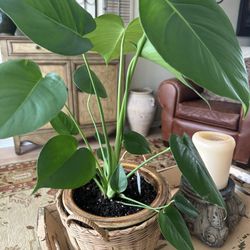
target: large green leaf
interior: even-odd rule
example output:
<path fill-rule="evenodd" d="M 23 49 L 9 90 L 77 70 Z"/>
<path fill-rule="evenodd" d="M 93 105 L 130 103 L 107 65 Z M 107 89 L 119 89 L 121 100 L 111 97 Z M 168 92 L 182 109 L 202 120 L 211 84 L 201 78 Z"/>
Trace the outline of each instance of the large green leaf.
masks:
<path fill-rule="evenodd" d="M 192 80 L 199 85 L 217 94 L 241 101 L 245 111 L 248 109 L 250 96 L 246 71 L 240 48 L 231 24 L 229 20 L 221 8 L 214 0 L 208 0 L 204 1 L 196 0 L 140 0 L 140 16 L 142 25 L 148 38 L 158 52 L 167 63 L 187 78 Z"/>
<path fill-rule="evenodd" d="M 182 217 L 178 211 L 174 206 L 170 205 L 159 213 L 158 222 L 160 226 L 161 231 L 165 239 L 169 241 L 177 250 L 192 250 L 194 249 L 192 243 L 190 235 L 187 227 Z"/>
<path fill-rule="evenodd" d="M 85 92 L 89 94 L 95 94 L 94 88 L 92 87 L 92 83 L 90 77 L 88 73 L 87 67 L 84 65 L 83 65 L 77 69 L 74 73 L 74 82 L 80 91 Z M 92 79 L 93 80 L 97 95 L 102 98 L 106 98 L 107 96 L 106 90 L 105 89 L 101 82 L 94 72 L 91 69 L 91 73 Z"/>
<path fill-rule="evenodd" d="M 0 64 L 0 124 L 0 138 L 5 138 L 11 136 L 19 135 L 33 131 L 50 121 L 63 107 L 67 98 L 67 91 L 63 80 L 57 75 L 53 73 L 48 74 L 43 79 L 40 69 L 34 62 L 27 60 L 17 60 L 15 61 L 11 61 Z"/>
<path fill-rule="evenodd" d="M 97 52 L 102 55 L 106 62 L 107 63 L 113 59 L 119 58 L 120 54 L 120 48 L 123 37 L 124 37 L 124 54 L 132 52 L 136 50 L 136 45 L 143 33 L 143 32 L 140 26 L 139 19 L 135 19 L 129 24 L 127 28 L 125 27 L 121 17 L 111 14 L 106 14 L 95 18 L 96 22 L 97 28 L 91 33 L 86 36 L 90 39 L 94 46 L 92 50 Z"/>
<path fill-rule="evenodd" d="M 134 131 L 131 131 L 124 133 L 124 146 L 127 151 L 132 154 L 143 155 L 143 154 L 147 154 L 151 152 L 148 141 L 140 134 Z"/>
<path fill-rule="evenodd" d="M 83 148 L 77 149 L 78 143 L 74 137 L 66 135 L 59 135 L 49 140 L 42 150 L 39 156 L 37 166 L 37 184 L 33 192 L 36 192 L 39 188 L 46 187 L 58 189 L 72 189 L 77 188 L 85 184 L 91 180 L 95 176 L 96 170 L 96 163 L 95 159 L 93 155 L 87 148 Z"/>
<path fill-rule="evenodd" d="M 171 73 L 180 81 L 185 85 L 191 89 L 202 99 L 206 102 L 208 106 L 210 106 L 209 102 L 192 86 L 182 73 L 177 71 L 177 70 L 172 67 L 165 61 L 163 59 L 156 50 L 149 40 L 147 38 L 147 40 L 144 46 L 143 47 L 141 54 L 142 57 L 151 61 L 161 66 L 166 69 Z"/>
<path fill-rule="evenodd" d="M 58 134 L 69 135 L 76 135 L 79 133 L 78 129 L 72 119 L 66 114 L 62 111 L 60 111 L 58 115 L 50 121 L 50 122 L 52 126 L 56 131 Z"/>
<path fill-rule="evenodd" d="M 72 0 L 7 0 L 0 0 L 0 8 L 8 15 L 9 15 L 22 32 L 26 34 L 31 39 L 36 43 L 49 50 L 56 53 L 66 55 L 78 55 L 86 52 L 91 49 L 92 45 L 88 38 L 84 38 L 84 35 L 94 30 L 95 28 L 95 24 L 94 20 L 89 13 L 84 10 L 76 1 Z"/>
<path fill-rule="evenodd" d="M 139 18 L 135 18 L 137 19 L 132 20 L 128 25 L 125 32 L 125 40 L 124 53 L 127 54 L 136 51 L 137 45 L 140 39 L 143 35 L 143 33 L 144 33 L 140 23 L 140 19 Z"/>
<path fill-rule="evenodd" d="M 182 173 L 196 192 L 203 198 L 208 201 L 222 207 L 225 207 L 224 201 L 220 193 L 217 189 L 215 184 L 211 177 L 200 156 L 197 150 L 188 135 L 184 134 L 184 136 L 180 137 L 176 135 L 171 135 L 170 140 L 170 147 L 178 166 Z"/>
<path fill-rule="evenodd" d="M 186 197 L 181 194 L 182 193 L 178 193 L 171 199 L 174 200 L 174 204 L 179 211 L 183 213 L 192 218 L 196 218 L 199 214 L 199 212 L 188 199 L 184 198 Z"/>

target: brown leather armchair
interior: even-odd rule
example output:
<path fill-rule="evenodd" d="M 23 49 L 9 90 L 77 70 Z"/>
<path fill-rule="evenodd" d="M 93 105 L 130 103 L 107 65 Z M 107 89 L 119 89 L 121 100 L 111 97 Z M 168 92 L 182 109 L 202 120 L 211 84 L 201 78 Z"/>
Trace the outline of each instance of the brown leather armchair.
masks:
<path fill-rule="evenodd" d="M 158 90 L 158 99 L 162 108 L 161 119 L 163 140 L 167 142 L 169 140 L 170 134 L 174 133 L 180 135 L 181 135 L 185 132 L 191 136 L 196 132 L 200 130 L 205 130 L 222 132 L 230 135 L 234 137 L 236 141 L 236 145 L 233 160 L 240 163 L 247 164 L 249 163 L 250 155 L 250 111 L 245 119 L 243 119 L 241 104 L 218 101 L 210 101 L 211 111 L 205 102 L 196 94 L 191 90 L 175 79 L 170 79 L 162 82 Z M 203 89 L 196 86 L 197 92 L 202 93 Z"/>

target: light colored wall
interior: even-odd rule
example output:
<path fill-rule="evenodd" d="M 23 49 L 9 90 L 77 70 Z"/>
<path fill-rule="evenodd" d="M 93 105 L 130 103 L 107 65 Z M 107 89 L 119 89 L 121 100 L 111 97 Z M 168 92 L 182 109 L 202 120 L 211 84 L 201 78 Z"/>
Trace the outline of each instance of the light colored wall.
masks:
<path fill-rule="evenodd" d="M 240 0 L 225 0 L 220 4 L 228 16 L 231 21 L 232 24 L 235 30 L 236 30 L 237 23 L 239 10 L 240 2 Z M 238 37 L 239 42 L 241 46 L 250 46 L 250 37 Z"/>
<path fill-rule="evenodd" d="M 132 88 L 136 88 L 146 86 L 151 88 L 155 91 L 156 91 L 158 87 L 160 82 L 165 79 L 173 77 L 171 75 L 171 74 L 164 69 L 152 63 L 145 60 L 140 60 L 135 74 L 133 79 Z M 236 29 L 238 15 L 240 0 L 224 0 L 224 1 L 221 5 L 231 21 L 234 28 Z M 250 37 L 247 38 L 239 37 L 239 41 L 241 46 L 250 46 Z M 138 16 L 138 0 L 134 0 L 134 12 L 135 16 Z"/>

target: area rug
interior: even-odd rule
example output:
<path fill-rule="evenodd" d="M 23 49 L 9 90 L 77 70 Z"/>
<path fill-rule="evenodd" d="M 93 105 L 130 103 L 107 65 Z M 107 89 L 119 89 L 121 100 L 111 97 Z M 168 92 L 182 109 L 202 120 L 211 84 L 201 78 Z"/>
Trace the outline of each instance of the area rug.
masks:
<path fill-rule="evenodd" d="M 36 161 L 28 161 L 4 165 L 0 165 L 0 198 L 23 190 L 32 189 L 36 181 Z M 125 152 L 123 148 L 121 155 L 123 156 L 122 161 L 129 163 L 141 164 L 144 160 L 161 151 L 165 148 L 161 139 L 150 139 L 149 141 L 151 150 L 151 154 L 145 155 L 144 156 L 132 155 Z M 175 160 L 170 152 L 160 156 L 153 160 L 148 164 L 153 167 L 159 172 L 164 169 L 175 165 Z"/>
<path fill-rule="evenodd" d="M 55 198 L 56 190 L 46 189 L 39 190 L 35 195 L 31 195 L 32 189 L 36 180 L 36 161 L 30 161 L 26 162 L 22 162 L 13 164 L 9 164 L 0 166 L 0 250 L 36 250 L 40 249 L 36 234 L 37 213 L 39 207 L 43 207 L 49 204 L 54 204 Z M 175 163 L 171 153 L 167 153 L 150 162 L 150 166 L 155 167 L 157 171 L 173 166 Z M 145 158 L 149 157 L 153 154 L 157 153 L 164 149 L 164 147 L 161 139 L 152 139 L 149 140 L 152 153 L 149 155 L 145 155 Z M 144 159 L 142 156 L 135 156 L 128 154 L 124 154 L 124 149 L 122 153 L 123 157 L 123 161 L 131 163 L 141 163 Z"/>

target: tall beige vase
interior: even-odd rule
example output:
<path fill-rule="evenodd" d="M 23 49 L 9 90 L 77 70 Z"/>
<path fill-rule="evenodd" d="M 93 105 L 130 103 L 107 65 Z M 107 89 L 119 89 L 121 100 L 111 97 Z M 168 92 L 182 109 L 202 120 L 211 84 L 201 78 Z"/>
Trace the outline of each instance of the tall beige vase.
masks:
<path fill-rule="evenodd" d="M 149 88 L 144 88 L 140 89 L 131 89 L 128 101 L 127 116 L 129 124 L 131 130 L 139 133 L 145 136 L 148 134 L 150 128 L 155 115 L 156 107 L 155 99 L 153 95 L 153 90 Z"/>

